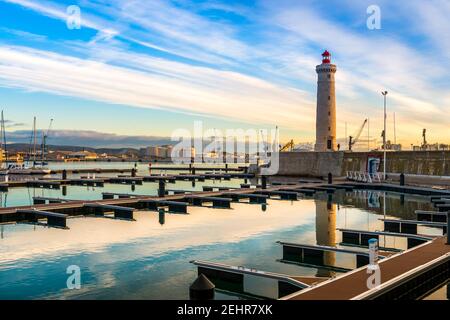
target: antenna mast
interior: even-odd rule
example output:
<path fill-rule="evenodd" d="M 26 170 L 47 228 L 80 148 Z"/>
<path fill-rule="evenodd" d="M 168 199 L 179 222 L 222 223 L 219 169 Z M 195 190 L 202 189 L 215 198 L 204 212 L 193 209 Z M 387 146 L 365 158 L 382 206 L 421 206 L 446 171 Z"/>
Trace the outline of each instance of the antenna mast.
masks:
<path fill-rule="evenodd" d="M 395 111 L 393 115 L 394 119 L 394 144 L 396 144 L 396 119 L 395 115 L 396 117 Z"/>

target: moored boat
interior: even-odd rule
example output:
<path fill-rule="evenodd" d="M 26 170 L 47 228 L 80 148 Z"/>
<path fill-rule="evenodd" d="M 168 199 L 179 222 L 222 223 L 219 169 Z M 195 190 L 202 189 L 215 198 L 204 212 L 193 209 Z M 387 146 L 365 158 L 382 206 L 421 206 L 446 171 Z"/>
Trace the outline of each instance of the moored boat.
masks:
<path fill-rule="evenodd" d="M 46 168 L 30 167 L 22 163 L 16 163 L 14 164 L 10 164 L 4 169 L 0 170 L 0 174 L 3 175 L 31 175 L 35 174 L 38 175 L 42 175 L 51 173 L 51 170 Z"/>

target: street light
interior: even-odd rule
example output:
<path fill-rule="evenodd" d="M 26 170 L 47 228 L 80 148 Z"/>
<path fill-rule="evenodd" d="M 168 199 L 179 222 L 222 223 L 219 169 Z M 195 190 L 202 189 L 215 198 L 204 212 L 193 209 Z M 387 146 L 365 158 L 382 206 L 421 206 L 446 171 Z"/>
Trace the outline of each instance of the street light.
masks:
<path fill-rule="evenodd" d="M 386 170 L 387 166 L 386 159 L 387 161 L 386 152 L 386 97 L 388 93 L 387 91 L 382 91 L 384 92 L 381 92 L 384 98 L 384 122 L 383 141 L 384 159 L 384 164 L 383 166 L 384 170 L 383 177 L 385 181 L 386 179 Z"/>

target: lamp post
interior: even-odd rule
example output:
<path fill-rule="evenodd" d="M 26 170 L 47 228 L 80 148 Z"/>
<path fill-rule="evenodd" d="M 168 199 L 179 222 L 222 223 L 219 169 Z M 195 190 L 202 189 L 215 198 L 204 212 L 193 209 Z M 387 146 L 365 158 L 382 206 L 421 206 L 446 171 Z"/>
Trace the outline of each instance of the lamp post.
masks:
<path fill-rule="evenodd" d="M 383 166 L 384 170 L 383 175 L 383 179 L 386 180 L 386 172 L 387 164 L 386 159 L 387 161 L 386 150 L 386 117 L 387 119 L 386 112 L 386 97 L 388 93 L 387 91 L 383 91 L 382 94 L 384 98 L 384 122 L 383 141 L 384 159 L 384 164 Z"/>

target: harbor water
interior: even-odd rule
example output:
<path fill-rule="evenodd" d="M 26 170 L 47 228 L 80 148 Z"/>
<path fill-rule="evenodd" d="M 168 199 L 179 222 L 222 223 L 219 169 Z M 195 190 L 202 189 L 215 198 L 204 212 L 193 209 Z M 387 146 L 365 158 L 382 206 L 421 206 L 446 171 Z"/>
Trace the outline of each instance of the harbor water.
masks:
<path fill-rule="evenodd" d="M 390 193 L 366 191 L 345 192 L 341 190 L 332 195 L 320 192 L 313 197 L 306 197 L 297 201 L 271 200 L 265 205 L 242 203 L 233 203 L 231 209 L 220 209 L 204 207 L 188 207 L 188 214 L 161 214 L 151 211 L 136 211 L 134 217 L 136 221 L 129 221 L 95 217 L 74 217 L 67 220 L 69 231 L 28 224 L 11 224 L 1 225 L 0 254 L 0 299 L 189 299 L 189 286 L 197 276 L 196 267 L 188 261 L 197 259 L 298 276 L 311 276 L 328 277 L 355 267 L 355 256 L 341 253 L 326 254 L 326 266 L 320 267 L 282 261 L 282 247 L 275 241 L 282 241 L 306 244 L 337 245 L 341 242 L 341 233 L 337 228 L 357 229 L 374 231 L 383 229 L 381 218 L 411 219 L 416 209 L 431 210 L 428 198 Z M 216 291 L 216 299 L 233 299 L 253 297 L 278 298 L 276 282 L 246 275 L 244 285 L 246 295 L 232 293 L 224 288 Z M 130 186 L 106 184 L 104 188 L 91 189 L 72 186 L 67 187 L 67 198 L 86 199 L 101 199 L 101 192 L 129 192 Z M 46 196 L 61 196 L 60 190 L 48 190 L 28 188 L 9 190 L 7 205 L 29 204 L 30 198 L 27 193 L 44 192 Z M 67 284 L 69 266 L 78 266 L 81 272 L 81 289 L 68 289 Z M 380 245 L 400 249 L 406 249 L 406 239 L 380 236 Z M 136 194 L 154 192 L 157 184 L 145 183 L 135 189 Z M 194 188 L 190 182 L 177 182 L 172 189 L 201 188 L 199 183 Z M 424 227 L 419 227 L 418 233 L 431 234 L 441 234 L 442 230 Z M 225 185 L 238 185 L 241 181 L 234 180 L 220 182 Z"/>

